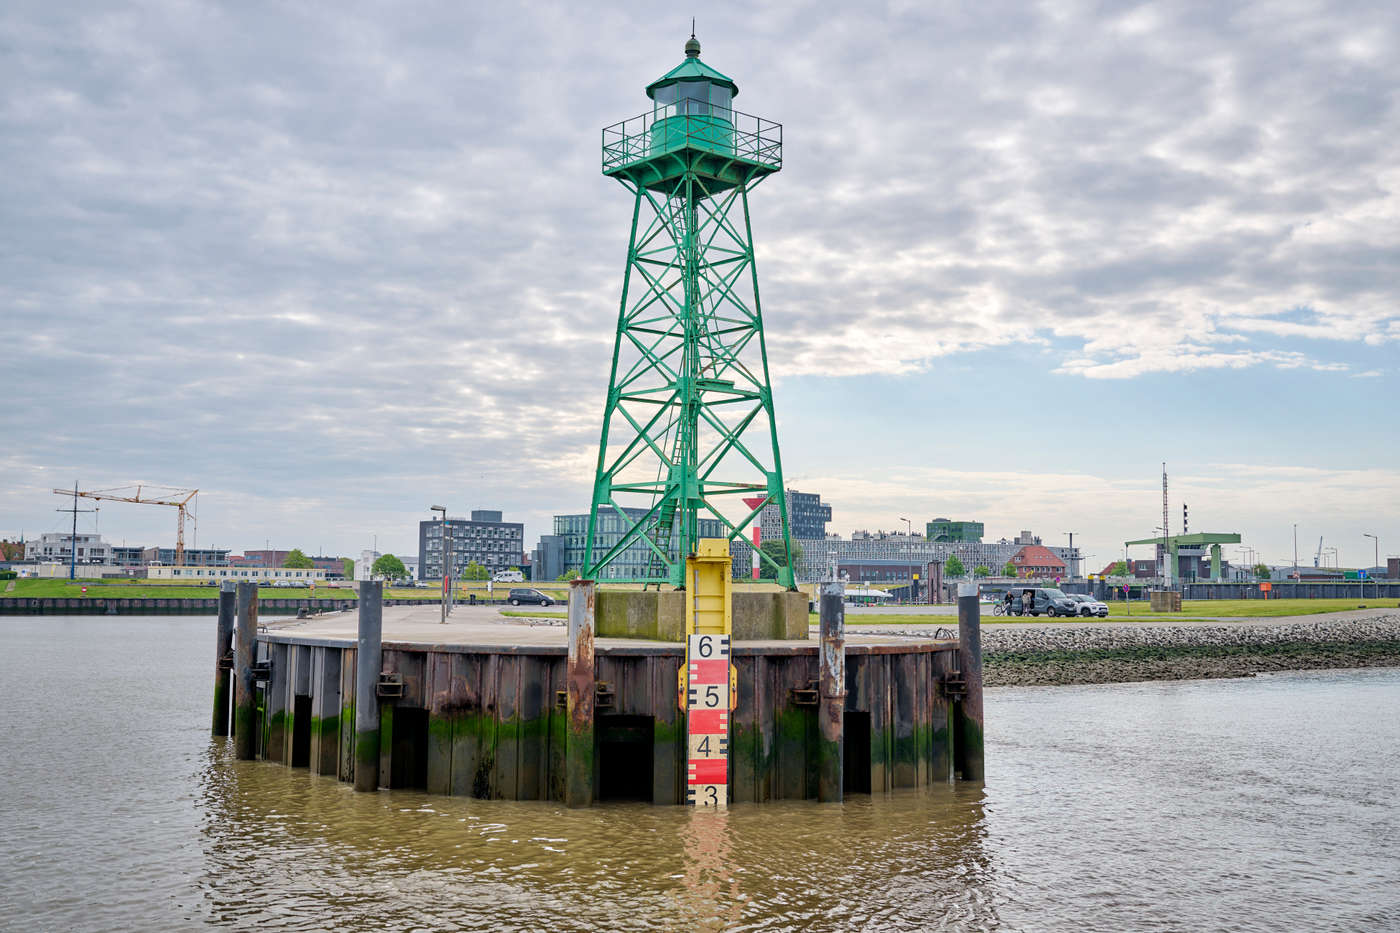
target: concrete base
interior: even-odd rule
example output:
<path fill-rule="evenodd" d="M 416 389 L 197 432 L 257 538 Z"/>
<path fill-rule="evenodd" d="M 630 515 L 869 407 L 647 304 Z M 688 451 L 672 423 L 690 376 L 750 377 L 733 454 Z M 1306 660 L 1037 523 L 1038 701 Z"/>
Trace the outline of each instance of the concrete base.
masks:
<path fill-rule="evenodd" d="M 596 635 L 602 638 L 627 638 L 679 643 L 684 641 L 685 621 L 684 592 L 608 590 L 600 588 L 597 592 Z M 807 640 L 809 627 L 809 605 L 807 596 L 799 592 L 734 592 L 732 596 L 732 637 L 736 641 L 781 640 Z"/>
<path fill-rule="evenodd" d="M 1151 610 L 1155 612 L 1182 612 L 1181 593 L 1173 591 L 1152 591 L 1149 596 Z"/>

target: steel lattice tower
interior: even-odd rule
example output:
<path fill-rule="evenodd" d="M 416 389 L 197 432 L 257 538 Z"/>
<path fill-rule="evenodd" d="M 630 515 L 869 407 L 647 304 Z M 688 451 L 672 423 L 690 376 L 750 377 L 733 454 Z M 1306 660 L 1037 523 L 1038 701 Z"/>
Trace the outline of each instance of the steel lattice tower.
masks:
<path fill-rule="evenodd" d="M 595 477 L 583 576 L 593 578 L 642 540 L 650 558 L 645 571 L 607 574 L 608 578 L 682 585 L 685 556 L 695 553 L 703 520 L 711 519 L 733 543 L 770 503 L 780 510 L 785 567 L 762 553 L 764 576 L 792 587 L 791 542 L 752 242 L 749 194 L 762 180 L 781 168 L 781 125 L 733 110 L 736 83 L 699 60 L 700 45 L 693 35 L 685 46 L 685 61 L 646 88 L 653 110 L 602 130 L 602 170 L 634 194 L 632 224 Z M 613 522 L 624 531 L 619 542 L 594 552 L 600 530 Z M 756 508 L 742 502 L 745 497 L 762 499 Z"/>

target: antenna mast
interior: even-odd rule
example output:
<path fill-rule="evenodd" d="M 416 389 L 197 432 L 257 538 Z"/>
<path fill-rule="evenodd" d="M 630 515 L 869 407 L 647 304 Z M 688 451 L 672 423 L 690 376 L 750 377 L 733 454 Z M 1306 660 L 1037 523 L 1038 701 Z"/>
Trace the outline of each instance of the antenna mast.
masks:
<path fill-rule="evenodd" d="M 72 492 L 73 502 L 72 507 L 67 509 L 56 509 L 57 512 L 72 513 L 72 528 L 70 540 L 70 581 L 76 580 L 76 527 L 78 514 L 96 512 L 98 509 L 77 509 L 77 500 L 80 495 L 76 481 Z M 54 489 L 54 492 L 63 495 L 68 495 L 67 491 Z"/>
<path fill-rule="evenodd" d="M 1162 462 L 1162 511 L 1163 515 L 1162 524 L 1163 543 L 1162 548 L 1162 562 L 1164 585 L 1170 578 L 1168 563 L 1169 512 L 1168 501 L 1168 480 L 1165 462 Z"/>

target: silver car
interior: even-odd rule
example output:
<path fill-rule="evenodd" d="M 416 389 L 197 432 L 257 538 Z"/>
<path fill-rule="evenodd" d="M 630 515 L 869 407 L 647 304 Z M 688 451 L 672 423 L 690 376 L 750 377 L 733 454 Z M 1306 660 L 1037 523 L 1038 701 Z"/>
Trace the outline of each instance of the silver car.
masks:
<path fill-rule="evenodd" d="M 1106 604 L 1088 595 L 1082 594 L 1069 594 L 1069 598 L 1077 604 L 1077 615 L 1087 617 L 1094 616 L 1107 617 L 1109 610 Z"/>

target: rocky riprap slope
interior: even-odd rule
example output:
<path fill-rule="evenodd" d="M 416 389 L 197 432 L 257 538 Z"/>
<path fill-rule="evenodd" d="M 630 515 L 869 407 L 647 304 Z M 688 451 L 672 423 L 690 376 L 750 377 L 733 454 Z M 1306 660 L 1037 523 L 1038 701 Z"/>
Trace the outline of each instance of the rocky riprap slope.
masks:
<path fill-rule="evenodd" d="M 983 629 L 982 636 L 985 682 L 989 685 L 1035 685 L 1248 676 L 1267 671 L 1389 666 L 1400 666 L 1400 613 L 1365 619 L 1337 619 L 1306 622 L 1163 626 L 1134 626 L 1120 625 Z"/>

